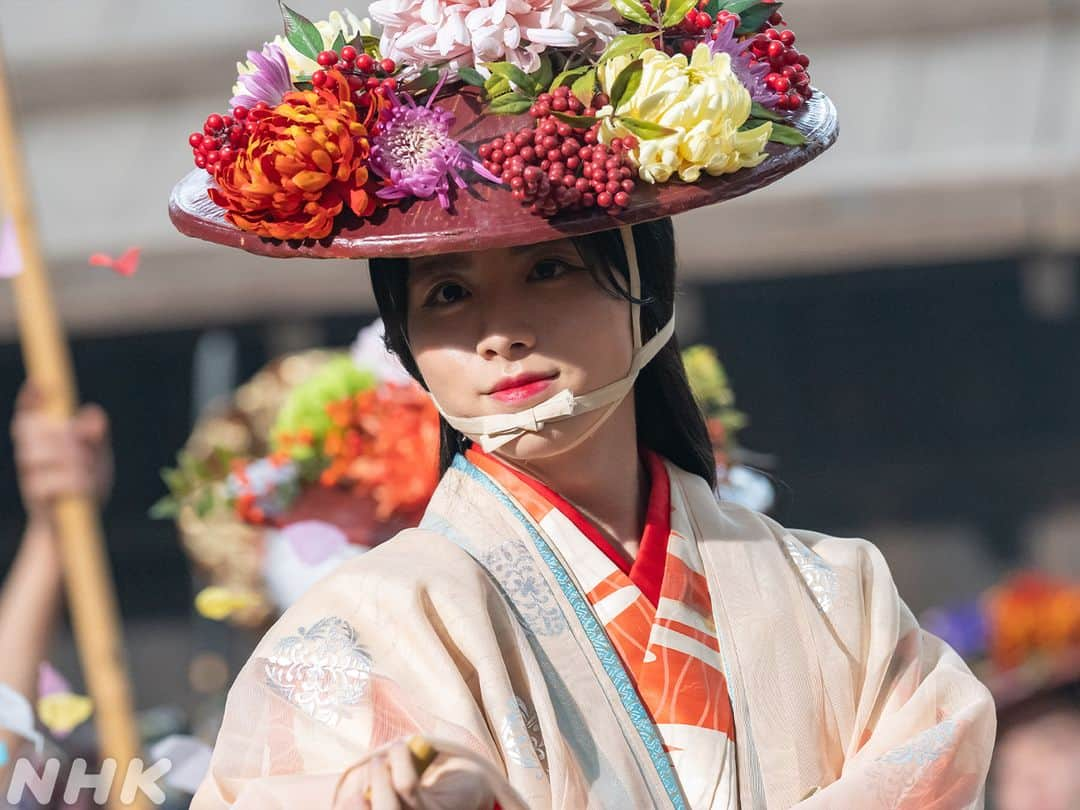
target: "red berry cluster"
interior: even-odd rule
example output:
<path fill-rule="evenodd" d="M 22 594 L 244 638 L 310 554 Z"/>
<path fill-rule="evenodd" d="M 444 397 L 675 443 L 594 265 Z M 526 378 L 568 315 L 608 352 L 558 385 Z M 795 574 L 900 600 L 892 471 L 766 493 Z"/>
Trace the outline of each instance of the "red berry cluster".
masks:
<path fill-rule="evenodd" d="M 322 69 L 315 71 L 311 79 L 312 85 L 317 88 L 325 86 L 328 80 L 326 70 L 337 68 L 346 78 L 352 91 L 359 92 L 370 89 L 383 94 L 396 88 L 396 80 L 392 75 L 398 68 L 394 60 L 387 58 L 377 61 L 370 54 L 358 52 L 352 45 L 345 45 L 339 54 L 331 49 L 319 53 L 316 60 Z M 388 91 L 379 91 L 379 87 L 385 87 Z"/>
<path fill-rule="evenodd" d="M 202 132 L 193 132 L 189 137 L 189 143 L 193 151 L 195 165 L 201 169 L 206 169 L 212 173 L 232 162 L 239 150 L 243 149 L 256 126 L 255 122 L 250 119 L 250 111 L 242 106 L 236 106 L 230 115 L 210 114 L 205 121 Z M 267 102 L 259 102 L 254 109 L 259 110 L 269 109 Z"/>
<path fill-rule="evenodd" d="M 594 109 L 610 103 L 602 93 L 593 98 L 593 106 L 586 107 L 564 86 L 539 96 L 530 111 L 536 125 L 506 134 L 480 146 L 479 154 L 484 166 L 510 187 L 513 197 L 538 215 L 550 218 L 561 211 L 597 207 L 616 213 L 629 205 L 635 186 L 636 173 L 629 159 L 629 151 L 638 145 L 635 137 L 617 138 L 607 145 L 598 142 L 599 122 L 588 127 L 576 127 L 558 118 L 552 112 L 564 112 L 571 115 L 593 115 Z"/>
<path fill-rule="evenodd" d="M 795 33 L 786 27 L 782 30 L 776 26 L 787 26 L 778 10 L 772 14 L 759 32 L 752 38 L 750 52 L 754 62 L 768 62 L 773 70 L 764 78 L 768 87 L 781 96 L 777 106 L 781 110 L 796 110 L 813 95 L 807 70 L 810 60 L 808 56 L 799 52 L 794 46 L 796 39 Z"/>

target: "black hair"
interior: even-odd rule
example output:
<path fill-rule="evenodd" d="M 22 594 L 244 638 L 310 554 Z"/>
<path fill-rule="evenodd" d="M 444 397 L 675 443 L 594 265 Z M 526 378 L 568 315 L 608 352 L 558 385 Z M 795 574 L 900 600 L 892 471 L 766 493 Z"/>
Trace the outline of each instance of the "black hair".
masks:
<path fill-rule="evenodd" d="M 634 387 L 638 442 L 684 469 L 705 479 L 713 489 L 716 484 L 715 460 L 703 416 L 692 395 L 676 338 L 672 338 L 640 373 Z M 675 272 L 676 267 L 673 228 L 670 217 L 632 227 L 641 279 L 642 342 L 658 331 L 672 315 L 676 293 Z M 387 348 L 398 356 L 411 375 L 427 388 L 409 348 L 407 323 L 408 307 L 408 259 L 375 259 L 370 262 L 370 274 L 379 311 L 384 322 Z M 628 289 L 629 267 L 619 230 L 610 230 L 570 239 L 598 285 L 613 295 L 633 301 Z M 449 468 L 456 454 L 464 450 L 469 440 L 441 419 L 440 472 Z"/>

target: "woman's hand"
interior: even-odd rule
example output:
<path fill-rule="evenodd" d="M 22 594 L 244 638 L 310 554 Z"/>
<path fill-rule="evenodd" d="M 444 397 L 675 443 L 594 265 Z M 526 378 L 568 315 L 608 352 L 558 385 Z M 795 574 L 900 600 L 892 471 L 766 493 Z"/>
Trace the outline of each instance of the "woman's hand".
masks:
<path fill-rule="evenodd" d="M 58 421 L 44 412 L 45 399 L 39 388 L 28 381 L 20 391 L 11 428 L 19 486 L 30 526 L 39 527 L 51 524 L 51 507 L 58 498 L 71 495 L 88 495 L 104 501 L 112 485 L 112 462 L 107 415 L 96 405 L 83 406 L 69 421 Z"/>
<path fill-rule="evenodd" d="M 335 810 L 475 810 L 492 810 L 495 799 L 480 769 L 465 758 L 441 755 L 428 767 L 418 774 L 417 761 L 406 740 L 397 743 L 349 773 L 342 785 L 335 803 Z"/>

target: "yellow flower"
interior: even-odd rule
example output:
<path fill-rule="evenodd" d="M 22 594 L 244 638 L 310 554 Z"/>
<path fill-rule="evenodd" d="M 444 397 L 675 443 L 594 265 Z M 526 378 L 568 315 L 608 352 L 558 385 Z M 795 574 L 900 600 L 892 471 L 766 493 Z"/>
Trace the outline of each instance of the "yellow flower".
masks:
<path fill-rule="evenodd" d="M 252 591 L 244 590 L 236 590 L 221 586 L 209 586 L 200 591 L 195 598 L 195 606 L 199 614 L 211 620 L 221 621 L 238 612 L 249 608 L 260 607 L 262 602 L 260 595 Z"/>
<path fill-rule="evenodd" d="M 351 43 L 359 34 L 372 35 L 372 24 L 369 18 L 359 18 L 352 12 L 346 9 L 342 11 L 331 11 L 327 20 L 313 21 L 322 36 L 324 50 L 330 50 L 340 32 L 346 43 Z M 301 76 L 309 76 L 321 68 L 316 62 L 300 53 L 283 35 L 279 35 L 272 41 L 284 51 L 294 82 Z"/>
<path fill-rule="evenodd" d="M 64 737 L 88 719 L 93 711 L 93 702 L 89 697 L 68 692 L 60 692 L 41 697 L 37 702 L 37 714 L 42 723 L 55 736 Z"/>
<path fill-rule="evenodd" d="M 707 45 L 699 44 L 689 59 L 681 53 L 671 57 L 659 50 L 648 49 L 641 56 L 643 67 L 640 86 L 614 110 L 616 118 L 608 117 L 601 126 L 600 139 L 605 143 L 632 133 L 616 119 L 623 116 L 659 125 L 674 130 L 673 134 L 648 139 L 638 137 L 638 146 L 629 153 L 638 166 L 640 178 L 650 183 L 665 182 L 675 173 L 685 182 L 697 182 L 703 171 L 710 175 L 720 175 L 759 165 L 768 155 L 763 151 L 772 131 L 771 122 L 740 133 L 751 112 L 751 95 L 732 71 L 730 56 L 722 52 L 712 55 Z M 609 94 L 619 74 L 631 61 L 627 55 L 606 61 L 597 72 L 604 91 Z"/>

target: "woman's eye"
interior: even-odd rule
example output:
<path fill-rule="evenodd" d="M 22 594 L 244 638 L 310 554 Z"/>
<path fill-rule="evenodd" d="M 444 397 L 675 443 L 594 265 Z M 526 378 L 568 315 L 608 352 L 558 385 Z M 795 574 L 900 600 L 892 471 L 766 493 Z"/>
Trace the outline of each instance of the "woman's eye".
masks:
<path fill-rule="evenodd" d="M 529 277 L 533 279 L 546 280 L 559 277 L 574 270 L 569 264 L 560 260 L 551 259 L 543 261 L 534 266 Z"/>
<path fill-rule="evenodd" d="M 425 302 L 426 305 L 433 306 L 442 306 L 452 304 L 468 296 L 468 293 L 462 285 L 454 282 L 448 282 L 438 286 L 430 292 Z"/>

